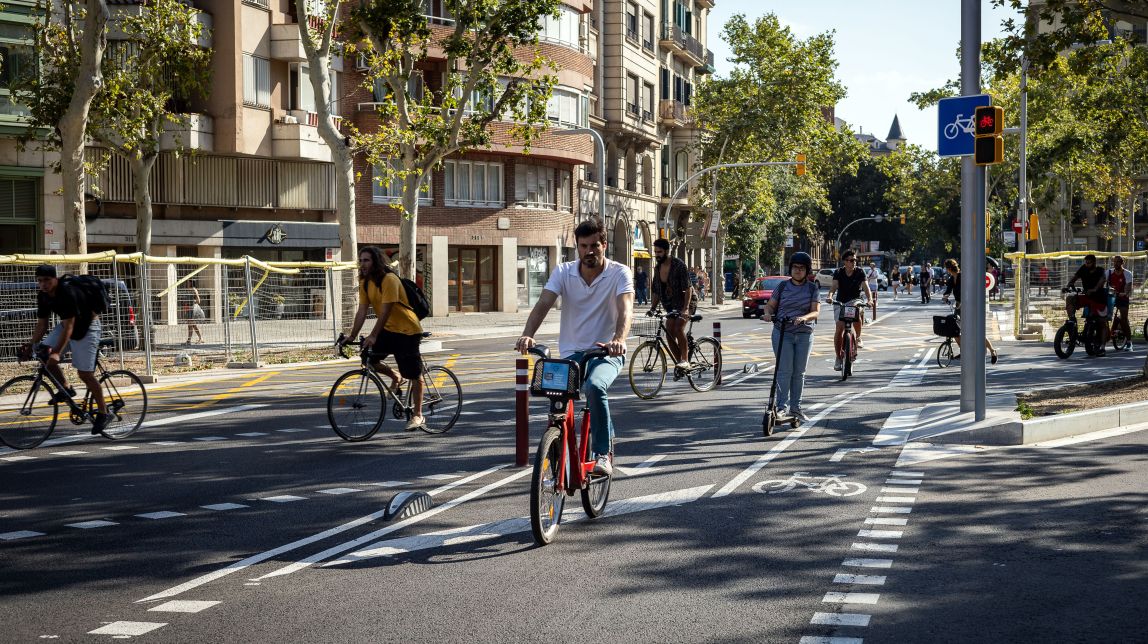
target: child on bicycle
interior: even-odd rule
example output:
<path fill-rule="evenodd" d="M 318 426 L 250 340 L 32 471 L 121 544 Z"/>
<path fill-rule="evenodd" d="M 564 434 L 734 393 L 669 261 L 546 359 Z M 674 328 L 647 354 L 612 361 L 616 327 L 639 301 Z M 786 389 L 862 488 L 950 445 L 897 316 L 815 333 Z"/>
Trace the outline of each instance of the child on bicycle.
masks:
<path fill-rule="evenodd" d="M 811 257 L 803 252 L 796 252 L 790 259 L 789 267 L 790 279 L 779 284 L 774 290 L 765 308 L 762 320 L 766 323 L 776 316 L 772 338 L 772 343 L 776 359 L 776 401 L 779 414 L 784 415 L 783 410 L 788 408 L 788 415 L 803 423 L 809 420 L 800 407 L 807 365 L 812 346 L 814 324 L 819 316 L 819 285 L 809 279 L 812 267 Z M 782 339 L 781 324 L 788 324 Z"/>

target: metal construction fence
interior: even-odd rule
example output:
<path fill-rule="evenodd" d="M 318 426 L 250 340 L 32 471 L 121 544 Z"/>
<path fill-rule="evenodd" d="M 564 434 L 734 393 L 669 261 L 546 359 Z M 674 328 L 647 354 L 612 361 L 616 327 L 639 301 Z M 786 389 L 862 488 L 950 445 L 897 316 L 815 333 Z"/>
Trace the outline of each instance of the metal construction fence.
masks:
<path fill-rule="evenodd" d="M 227 259 L 191 257 L 164 257 L 110 252 L 84 255 L 0 255 L 0 361 L 14 361 L 19 345 L 28 341 L 37 317 L 35 267 L 41 264 L 54 264 L 59 275 L 87 273 L 101 278 L 112 307 L 101 316 L 102 336 L 115 342 L 112 355 L 116 361 L 148 375 L 194 367 L 257 364 L 272 353 L 330 346 L 352 321 L 357 304 L 357 277 L 353 262 L 266 262 L 250 257 Z"/>
<path fill-rule="evenodd" d="M 1054 331 L 1066 320 L 1065 296 L 1062 290 L 1083 263 L 1084 256 L 1091 254 L 1097 256 L 1097 265 L 1106 270 L 1112 267 L 1111 257 L 1121 255 L 1125 261 L 1124 268 L 1133 273 L 1133 293 L 1129 310 L 1129 319 L 1134 335 L 1140 335 L 1148 310 L 1148 252 L 1112 253 L 1089 251 L 1067 251 L 1057 253 L 1035 254 L 1012 254 L 1005 257 L 1013 261 L 1017 286 L 1014 307 L 1015 333 L 1019 335 L 1030 329 L 1040 326 L 1050 341 L 1049 330 Z"/>

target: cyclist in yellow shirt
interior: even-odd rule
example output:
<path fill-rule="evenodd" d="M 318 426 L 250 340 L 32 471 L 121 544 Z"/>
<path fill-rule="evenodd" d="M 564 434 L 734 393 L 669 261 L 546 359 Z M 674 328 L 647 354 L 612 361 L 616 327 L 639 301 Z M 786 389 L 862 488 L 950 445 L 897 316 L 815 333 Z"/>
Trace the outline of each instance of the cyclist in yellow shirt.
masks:
<path fill-rule="evenodd" d="M 409 303 L 398 275 L 387 265 L 381 249 L 375 246 L 368 246 L 359 251 L 359 305 L 352 329 L 347 338 L 356 338 L 365 323 L 368 310 L 373 309 L 377 319 L 371 332 L 363 341 L 363 348 L 371 348 L 375 368 L 391 379 L 394 387 L 400 387 L 408 380 L 412 389 L 414 414 L 406 425 L 406 431 L 416 431 L 426 422 L 422 414 L 423 392 L 422 372 L 423 368 L 420 350 L 422 327 Z M 398 367 L 398 375 L 382 361 L 393 354 Z"/>

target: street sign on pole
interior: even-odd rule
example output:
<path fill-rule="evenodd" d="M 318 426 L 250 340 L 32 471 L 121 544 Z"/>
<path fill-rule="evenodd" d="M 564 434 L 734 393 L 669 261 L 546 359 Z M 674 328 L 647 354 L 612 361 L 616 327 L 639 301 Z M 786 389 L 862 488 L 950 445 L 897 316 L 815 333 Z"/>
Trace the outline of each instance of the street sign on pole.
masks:
<path fill-rule="evenodd" d="M 938 102 L 938 156 L 949 157 L 970 155 L 974 154 L 974 112 L 977 107 L 991 105 L 991 97 L 985 93 L 942 99 Z"/>

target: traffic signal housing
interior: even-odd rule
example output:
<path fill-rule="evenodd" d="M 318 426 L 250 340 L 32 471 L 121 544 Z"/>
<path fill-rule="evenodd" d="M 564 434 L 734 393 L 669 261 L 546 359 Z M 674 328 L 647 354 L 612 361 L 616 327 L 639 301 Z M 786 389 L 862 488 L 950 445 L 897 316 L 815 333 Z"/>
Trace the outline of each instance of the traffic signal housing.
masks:
<path fill-rule="evenodd" d="M 997 106 L 980 106 L 975 109 L 974 116 L 974 161 L 976 165 L 981 166 L 997 164 L 1003 161 L 1004 151 L 1002 134 L 1003 128 L 1003 109 Z"/>
<path fill-rule="evenodd" d="M 906 215 L 902 212 L 899 216 L 900 224 L 904 225 L 906 222 Z"/>
<path fill-rule="evenodd" d="M 1036 241 L 1039 237 L 1039 216 L 1034 212 L 1029 214 L 1028 221 L 1025 232 L 1027 241 Z"/>
<path fill-rule="evenodd" d="M 796 162 L 795 169 L 795 176 L 804 176 L 806 173 L 806 162 L 807 158 L 805 154 L 796 154 L 795 161 Z"/>

